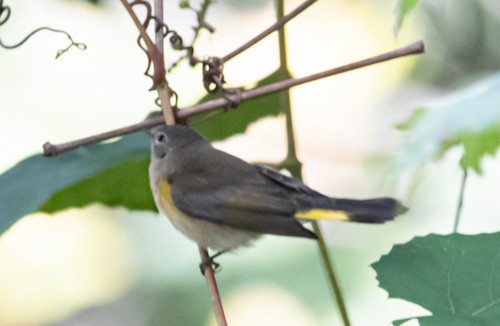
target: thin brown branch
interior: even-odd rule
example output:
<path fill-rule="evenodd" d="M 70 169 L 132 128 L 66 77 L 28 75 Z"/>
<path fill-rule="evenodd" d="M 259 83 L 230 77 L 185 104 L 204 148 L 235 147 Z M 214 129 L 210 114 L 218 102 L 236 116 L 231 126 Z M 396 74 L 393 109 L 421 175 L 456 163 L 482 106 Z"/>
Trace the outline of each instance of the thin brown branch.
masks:
<path fill-rule="evenodd" d="M 260 41 L 275 31 L 279 29 L 288 22 L 306 9 L 318 0 L 308 0 L 302 4 L 271 26 L 247 42 L 235 50 L 223 57 L 221 61 L 226 62 L 240 54 Z"/>
<path fill-rule="evenodd" d="M 153 79 L 155 86 L 162 84 L 165 80 L 165 69 L 163 59 L 160 51 L 157 46 L 153 43 L 146 30 L 137 16 L 132 7 L 135 5 L 140 4 L 145 5 L 148 11 L 148 16 L 151 16 L 150 11 L 151 9 L 149 3 L 142 1 L 134 1 L 130 3 L 126 0 L 120 0 L 130 16 L 139 32 L 141 37 L 144 41 L 149 55 L 153 64 Z"/>
<path fill-rule="evenodd" d="M 213 268 L 210 264 L 205 264 L 203 271 L 205 277 L 209 285 L 216 317 L 219 326 L 227 326 L 227 322 L 223 308 L 221 299 L 217 285 Z M 206 249 L 199 247 L 199 251 L 202 262 L 208 261 L 210 257 Z"/>
<path fill-rule="evenodd" d="M 155 0 L 154 5 L 154 13 L 157 18 L 155 21 L 156 32 L 155 35 L 155 42 L 157 47 L 162 55 L 163 62 L 164 60 L 164 42 L 163 27 L 161 23 L 164 22 L 163 5 L 163 1 L 161 1 Z"/>
<path fill-rule="evenodd" d="M 245 91 L 240 94 L 240 99 L 243 100 L 276 92 L 306 83 L 368 66 L 405 56 L 422 53 L 424 52 L 424 43 L 419 41 L 393 51 L 342 66 L 300 78 L 292 78 Z M 220 98 L 198 104 L 178 111 L 177 118 L 185 118 L 193 114 L 198 113 L 227 105 L 228 101 L 224 98 Z"/>
<path fill-rule="evenodd" d="M 171 94 L 169 86 L 165 76 L 166 74 L 164 66 L 164 45 L 163 24 L 164 20 L 163 7 L 163 0 L 154 0 L 154 12 L 156 19 L 156 29 L 155 38 L 156 48 L 160 51 L 161 63 L 163 66 L 163 82 L 156 85 L 156 89 L 159 97 L 162 110 L 165 122 L 167 125 L 171 125 L 175 124 L 175 117 L 173 109 L 170 102 Z"/>
<path fill-rule="evenodd" d="M 244 100 L 260 96 L 279 91 L 313 81 L 346 72 L 405 56 L 424 53 L 424 43 L 419 41 L 398 49 L 370 58 L 304 77 L 295 79 L 292 78 L 245 91 L 239 94 L 241 100 Z M 53 156 L 63 152 L 87 145 L 152 127 L 164 123 L 163 117 L 159 116 L 153 116 L 139 123 L 111 131 L 78 140 L 67 143 L 55 145 L 48 143 L 44 144 L 44 155 L 49 156 Z M 218 98 L 175 111 L 177 119 L 184 119 L 194 114 L 219 108 L 224 107 L 230 103 L 226 98 Z"/>
<path fill-rule="evenodd" d="M 145 43 L 148 55 L 153 65 L 153 78 L 154 88 L 158 93 L 160 100 L 166 123 L 170 125 L 175 123 L 175 117 L 170 102 L 170 91 L 165 76 L 166 73 L 165 68 L 163 54 L 163 36 L 161 28 L 157 28 L 156 41 L 161 40 L 159 46 L 154 44 L 147 32 L 146 27 L 142 23 L 136 14 L 133 9 L 133 5 L 142 5 L 146 7 L 147 11 L 146 23 L 151 17 L 151 7 L 149 3 L 141 0 L 136 0 L 130 3 L 126 0 L 120 0 L 130 16 L 139 32 L 140 36 Z M 161 12 L 155 12 L 155 15 L 163 15 L 163 5 L 155 4 L 155 10 L 161 10 Z M 162 20 L 156 19 L 157 27 L 161 26 Z"/>
<path fill-rule="evenodd" d="M 223 307 L 216 281 L 214 271 L 211 265 L 207 264 L 204 268 L 204 275 L 208 284 L 211 295 L 215 313 L 219 326 L 227 326 Z M 172 125 L 176 123 L 173 109 L 170 103 L 170 90 L 164 72 L 164 77 L 165 81 L 156 87 L 160 98 L 164 122 L 168 125 Z M 154 0 L 154 4 L 156 20 L 156 46 L 160 52 L 162 63 L 164 62 L 164 48 L 163 39 L 164 41 L 163 28 L 164 19 L 163 10 L 163 0 Z M 202 262 L 210 260 L 207 250 L 199 246 L 199 250 Z"/>

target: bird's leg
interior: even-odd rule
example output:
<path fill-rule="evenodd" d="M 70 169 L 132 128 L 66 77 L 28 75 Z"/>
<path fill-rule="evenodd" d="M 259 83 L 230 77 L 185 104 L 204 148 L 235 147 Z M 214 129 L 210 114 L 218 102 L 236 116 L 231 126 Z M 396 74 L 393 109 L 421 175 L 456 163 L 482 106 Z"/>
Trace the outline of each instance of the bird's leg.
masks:
<path fill-rule="evenodd" d="M 205 273 L 205 268 L 209 266 L 213 268 L 214 270 L 214 272 L 219 272 L 221 269 L 220 264 L 214 261 L 215 258 L 229 251 L 230 250 L 222 250 L 211 256 L 206 260 L 201 262 L 199 265 L 200 270 L 203 276 Z"/>

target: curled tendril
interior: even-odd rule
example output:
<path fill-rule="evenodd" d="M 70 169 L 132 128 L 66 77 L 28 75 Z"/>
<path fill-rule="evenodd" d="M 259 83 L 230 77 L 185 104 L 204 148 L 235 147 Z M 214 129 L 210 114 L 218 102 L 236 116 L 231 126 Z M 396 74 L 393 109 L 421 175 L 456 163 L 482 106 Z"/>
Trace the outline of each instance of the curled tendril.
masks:
<path fill-rule="evenodd" d="M 88 47 L 83 43 L 75 42 L 69 33 L 62 30 L 56 29 L 49 27 L 41 27 L 32 31 L 19 42 L 13 45 L 8 45 L 4 43 L 0 40 L 0 46 L 6 49 L 14 49 L 20 47 L 34 35 L 41 31 L 47 30 L 51 32 L 60 33 L 66 35 L 70 41 L 70 44 L 65 48 L 58 51 L 55 58 L 59 58 L 63 54 L 67 52 L 70 48 L 75 47 L 81 50 L 84 50 Z M 0 26 L 4 25 L 10 17 L 11 13 L 10 7 L 3 4 L 4 0 L 0 0 Z"/>
<path fill-rule="evenodd" d="M 186 54 L 182 56 L 168 68 L 169 73 L 176 68 L 183 60 L 188 59 L 190 65 L 193 66 L 201 61 L 194 58 L 194 46 L 199 36 L 201 31 L 204 29 L 211 33 L 215 33 L 215 28 L 206 21 L 206 17 L 209 7 L 216 1 L 212 0 L 203 0 L 203 1 L 198 9 L 191 7 L 188 1 L 185 2 L 179 5 L 182 9 L 186 9 L 192 11 L 196 15 L 197 19 L 197 25 L 193 26 L 194 34 L 191 43 L 190 47 L 184 47 Z"/>
<path fill-rule="evenodd" d="M 163 38 L 168 40 L 174 50 L 187 51 L 184 58 L 188 59 L 191 66 L 202 63 L 203 83 L 205 89 L 210 93 L 219 92 L 224 92 L 224 97 L 228 103 L 227 108 L 236 108 L 241 100 L 240 91 L 236 89 L 226 89 L 223 85 L 225 82 L 223 72 L 223 60 L 217 57 L 211 57 L 201 60 L 194 55 L 194 49 L 193 45 L 185 45 L 182 37 L 152 13 L 152 8 L 149 2 L 142 0 L 135 0 L 130 3 L 130 7 L 139 6 L 143 6 L 146 10 L 146 16 L 142 22 L 142 26 L 146 31 L 152 20 L 156 23 L 155 32 L 162 31 Z M 204 22 L 204 16 L 209 4 L 213 1 L 209 0 L 205 0 L 201 10 L 203 12 L 198 14 L 198 21 L 199 25 L 195 30 L 195 41 L 199 32 L 203 28 L 213 30 L 211 26 Z M 143 43 L 143 39 L 140 35 L 137 39 L 137 44 L 147 56 L 148 62 L 144 75 L 153 80 L 153 76 L 150 72 L 152 61 L 146 46 Z M 171 96 L 175 98 L 173 107 L 177 108 L 178 96 L 176 92 L 170 88 Z M 181 58 L 168 69 L 169 72 L 183 59 Z M 156 99 L 155 104 L 159 105 L 158 99 Z"/>
<path fill-rule="evenodd" d="M 0 26 L 6 23 L 6 22 L 10 17 L 11 12 L 10 7 L 6 6 L 3 5 L 3 0 L 0 0 Z M 3 19 L 2 17 L 3 15 Z"/>
<path fill-rule="evenodd" d="M 149 2 L 141 0 L 136 0 L 130 3 L 130 7 L 139 6 L 143 6 L 146 10 L 146 16 L 142 24 L 143 27 L 146 31 L 152 21 L 156 22 L 156 27 L 155 31 L 161 30 L 164 39 L 168 39 L 173 49 L 180 50 L 185 50 L 189 53 L 190 59 L 190 64 L 195 65 L 201 61 L 194 57 L 194 48 L 184 46 L 182 37 L 174 30 L 170 29 L 165 23 L 152 14 L 152 8 Z M 137 44 L 147 56 L 148 60 L 147 66 L 144 75 L 153 80 L 153 76 L 150 72 L 152 61 L 146 46 L 143 43 L 143 38 L 139 35 L 137 39 Z M 173 108 L 177 107 L 178 99 L 178 95 L 174 90 L 170 89 L 171 96 L 174 97 L 174 103 Z M 154 102 L 159 106 L 158 100 Z"/>

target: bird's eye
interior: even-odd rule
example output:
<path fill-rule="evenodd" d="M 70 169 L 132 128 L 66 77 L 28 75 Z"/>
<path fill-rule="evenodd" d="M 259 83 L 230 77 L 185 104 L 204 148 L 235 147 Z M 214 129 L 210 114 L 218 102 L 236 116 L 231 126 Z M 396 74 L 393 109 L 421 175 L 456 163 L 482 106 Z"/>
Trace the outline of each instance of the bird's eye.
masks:
<path fill-rule="evenodd" d="M 159 143 L 164 143 L 166 140 L 166 135 L 162 133 L 161 133 L 159 134 L 158 134 L 156 138 L 158 144 Z"/>

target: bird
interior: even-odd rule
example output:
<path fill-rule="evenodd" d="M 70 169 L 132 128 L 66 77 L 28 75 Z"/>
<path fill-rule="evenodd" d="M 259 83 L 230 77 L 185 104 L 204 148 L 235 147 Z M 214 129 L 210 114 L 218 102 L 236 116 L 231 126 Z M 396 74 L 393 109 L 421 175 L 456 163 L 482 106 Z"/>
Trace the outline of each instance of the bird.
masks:
<path fill-rule="evenodd" d="M 187 126 L 181 125 L 160 125 L 149 130 L 151 149 L 151 159 L 149 169 L 150 184 L 155 203 L 159 211 L 166 215 L 175 228 L 202 247 L 216 251 L 211 260 L 220 254 L 250 245 L 262 235 L 266 234 L 317 239 L 317 235 L 302 224 L 306 221 L 317 220 L 336 220 L 349 222 L 382 223 L 392 220 L 398 215 L 405 213 L 407 209 L 397 200 L 389 197 L 360 200 L 329 197 L 314 190 L 298 179 L 284 175 L 274 168 L 258 164 L 251 164 L 239 158 L 214 148 L 208 140 Z"/>

